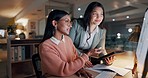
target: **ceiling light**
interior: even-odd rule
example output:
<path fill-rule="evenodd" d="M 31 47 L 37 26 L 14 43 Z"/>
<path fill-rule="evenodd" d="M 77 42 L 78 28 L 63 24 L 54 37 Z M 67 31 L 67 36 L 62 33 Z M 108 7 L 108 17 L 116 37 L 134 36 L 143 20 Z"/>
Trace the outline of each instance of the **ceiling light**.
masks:
<path fill-rule="evenodd" d="M 145 18 L 144 19 L 145 21 Z"/>
<path fill-rule="evenodd" d="M 121 34 L 119 33 L 117 33 L 117 36 L 121 36 Z"/>
<path fill-rule="evenodd" d="M 117 38 L 120 39 L 121 37 L 121 33 L 117 33 Z"/>
<path fill-rule="evenodd" d="M 120 7 L 118 5 L 114 5 L 115 9 L 118 9 Z"/>
<path fill-rule="evenodd" d="M 117 9 L 119 8 L 119 2 L 115 1 L 113 3 L 114 8 Z"/>
<path fill-rule="evenodd" d="M 48 15 L 46 15 L 46 18 L 48 18 Z"/>
<path fill-rule="evenodd" d="M 129 27 L 128 32 L 132 32 L 132 28 L 130 28 Z"/>
<path fill-rule="evenodd" d="M 128 5 L 132 4 L 129 2 L 131 1 L 126 0 L 125 4 Z"/>
<path fill-rule="evenodd" d="M 80 15 L 80 18 L 83 18 L 83 15 Z"/>
<path fill-rule="evenodd" d="M 82 10 L 80 9 L 82 8 L 78 8 L 78 11 Z"/>
<path fill-rule="evenodd" d="M 112 21 L 115 21 L 115 19 L 112 19 Z"/>
<path fill-rule="evenodd" d="M 129 17 L 130 16 L 126 16 L 127 20 Z"/>

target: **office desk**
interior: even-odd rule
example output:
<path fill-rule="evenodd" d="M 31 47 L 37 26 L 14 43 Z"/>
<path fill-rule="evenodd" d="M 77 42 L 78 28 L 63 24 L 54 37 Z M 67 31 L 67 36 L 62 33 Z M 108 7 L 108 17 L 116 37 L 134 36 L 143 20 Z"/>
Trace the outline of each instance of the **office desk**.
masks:
<path fill-rule="evenodd" d="M 117 53 L 115 60 L 113 64 L 113 66 L 121 67 L 122 68 L 126 68 L 131 70 L 134 64 L 134 53 L 132 52 L 124 52 L 126 53 L 118 54 Z M 132 76 L 132 72 L 131 71 L 127 73 L 124 77 L 117 75 L 113 78 L 134 78 Z M 78 77 L 75 75 L 71 75 L 73 76 L 65 77 L 47 77 L 50 78 L 85 78 L 83 77 Z M 86 71 L 90 72 L 93 76 L 95 78 L 95 75 L 96 77 L 99 73 L 89 70 Z"/>

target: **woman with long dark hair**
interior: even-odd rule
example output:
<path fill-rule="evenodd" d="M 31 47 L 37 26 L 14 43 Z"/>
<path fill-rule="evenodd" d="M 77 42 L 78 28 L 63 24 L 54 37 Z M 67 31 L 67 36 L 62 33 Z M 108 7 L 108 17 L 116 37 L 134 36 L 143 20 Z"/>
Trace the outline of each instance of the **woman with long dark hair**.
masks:
<path fill-rule="evenodd" d="M 106 52 L 105 47 L 106 31 L 106 30 L 103 26 L 103 22 L 105 17 L 104 8 L 102 4 L 98 2 L 93 2 L 91 3 L 90 3 L 86 9 L 85 13 L 83 18 L 75 19 L 73 22 L 72 26 L 69 37 L 70 36 L 75 46 L 76 47 L 79 54 L 80 56 L 82 52 L 83 53 L 86 53 L 92 50 L 96 50 L 103 51 L 99 56 L 102 56 L 108 53 Z M 108 65 L 112 64 L 112 63 L 114 59 L 114 57 L 109 57 L 111 58 L 105 58 L 107 59 L 103 60 L 106 65 Z M 87 62 L 86 64 L 87 66 L 91 66 L 93 65 L 89 62 Z M 92 62 L 95 64 L 96 64 L 96 62 Z M 93 58 L 92 61 L 94 61 Z"/>
<path fill-rule="evenodd" d="M 77 54 L 75 46 L 74 46 L 72 41 L 70 37 L 66 35 L 69 35 L 69 33 L 71 26 L 71 21 L 70 17 L 68 13 L 62 10 L 53 10 L 55 11 L 51 11 L 48 17 L 47 22 L 43 39 L 41 44 L 40 45 L 40 49 L 39 53 L 41 58 L 41 65 L 43 74 L 49 75 L 52 76 L 69 76 L 75 74 L 75 73 L 82 74 L 88 78 L 88 77 L 91 78 L 92 75 L 85 71 L 83 68 L 84 67 L 86 62 L 89 60 L 89 56 L 96 54 L 97 54 L 101 53 L 96 51 L 91 51 L 85 54 L 83 54 L 80 56 Z"/>

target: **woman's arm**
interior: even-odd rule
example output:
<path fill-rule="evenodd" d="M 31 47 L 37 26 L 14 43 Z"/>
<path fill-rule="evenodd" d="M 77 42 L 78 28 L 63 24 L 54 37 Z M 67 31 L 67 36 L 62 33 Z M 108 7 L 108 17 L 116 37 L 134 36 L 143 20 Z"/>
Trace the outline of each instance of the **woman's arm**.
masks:
<path fill-rule="evenodd" d="M 105 47 L 106 35 L 106 29 L 103 29 L 102 32 L 102 37 L 99 43 L 98 42 L 97 48 L 101 48 L 100 47 L 105 51 L 100 54 L 101 56 L 107 54 Z"/>
<path fill-rule="evenodd" d="M 88 56 L 85 54 L 84 53 L 81 57 L 77 57 L 75 60 L 71 61 L 73 60 L 69 61 L 65 61 L 60 58 L 61 56 L 53 46 L 46 45 L 42 45 L 41 48 L 42 49 L 40 53 L 41 58 L 42 66 L 44 73 L 48 73 L 52 75 L 59 76 L 69 76 L 73 74 L 83 67 L 85 64 L 85 62 L 89 60 Z M 63 56 L 65 56 L 64 54 Z M 65 58 L 67 58 L 66 56 Z"/>
<path fill-rule="evenodd" d="M 79 43 L 78 42 L 80 41 L 76 40 L 76 36 L 78 36 L 77 32 L 80 31 L 78 29 L 80 28 L 77 26 L 81 26 L 80 25 L 77 20 L 78 19 L 75 19 L 72 24 L 72 28 L 71 28 L 69 36 L 73 42 L 76 48 L 78 55 L 81 56 L 82 54 L 80 50 L 78 49 L 78 45 L 75 45 Z"/>

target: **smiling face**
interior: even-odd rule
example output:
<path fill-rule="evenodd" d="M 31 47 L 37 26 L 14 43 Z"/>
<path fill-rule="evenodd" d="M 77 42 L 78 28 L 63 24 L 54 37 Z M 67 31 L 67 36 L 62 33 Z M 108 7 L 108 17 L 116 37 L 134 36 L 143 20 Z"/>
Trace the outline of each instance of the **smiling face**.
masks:
<path fill-rule="evenodd" d="M 100 25 L 100 24 L 102 21 L 104 17 L 103 14 L 103 9 L 100 7 L 95 7 L 91 13 L 91 16 L 90 25 L 95 25 L 96 26 Z"/>
<path fill-rule="evenodd" d="M 68 15 L 63 16 L 58 22 L 57 20 L 57 32 L 61 33 L 59 34 L 69 35 L 70 30 L 71 26 L 72 28 L 70 16 Z"/>

